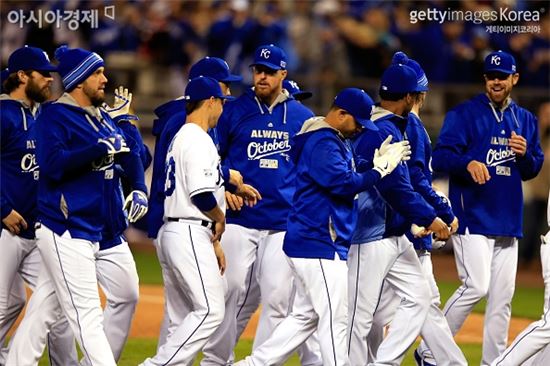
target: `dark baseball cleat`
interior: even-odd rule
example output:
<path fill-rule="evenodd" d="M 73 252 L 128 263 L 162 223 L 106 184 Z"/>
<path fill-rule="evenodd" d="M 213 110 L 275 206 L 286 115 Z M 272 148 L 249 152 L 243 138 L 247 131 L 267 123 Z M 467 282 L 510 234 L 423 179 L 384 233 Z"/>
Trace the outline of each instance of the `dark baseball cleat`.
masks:
<path fill-rule="evenodd" d="M 436 364 L 425 361 L 422 357 L 418 352 L 416 349 L 414 352 L 414 358 L 417 366 L 436 366 Z"/>

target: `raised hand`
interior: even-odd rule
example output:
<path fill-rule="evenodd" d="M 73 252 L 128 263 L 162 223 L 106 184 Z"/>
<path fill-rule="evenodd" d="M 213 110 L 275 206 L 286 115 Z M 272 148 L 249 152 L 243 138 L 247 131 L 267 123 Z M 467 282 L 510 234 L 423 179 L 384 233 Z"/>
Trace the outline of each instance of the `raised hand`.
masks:
<path fill-rule="evenodd" d="M 373 157 L 374 170 L 378 171 L 381 175 L 383 177 L 391 173 L 398 165 L 402 161 L 410 160 L 411 149 L 408 141 L 402 141 L 388 145 L 389 141 L 391 141 L 391 135 L 381 144 L 380 148 L 375 150 L 374 159 Z"/>

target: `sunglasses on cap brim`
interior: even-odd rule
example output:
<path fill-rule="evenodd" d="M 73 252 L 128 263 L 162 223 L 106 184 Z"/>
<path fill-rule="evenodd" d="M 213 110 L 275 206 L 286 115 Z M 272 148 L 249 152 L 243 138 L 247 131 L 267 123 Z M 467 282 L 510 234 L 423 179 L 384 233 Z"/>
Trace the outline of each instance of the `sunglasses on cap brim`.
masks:
<path fill-rule="evenodd" d="M 508 74 L 503 72 L 499 72 L 495 71 L 496 72 L 488 72 L 484 75 L 487 79 L 488 80 L 493 80 L 497 79 L 502 80 L 507 80 L 508 78 L 511 74 Z"/>
<path fill-rule="evenodd" d="M 264 73 L 268 75 L 274 75 L 276 74 L 278 70 L 269 68 L 269 67 L 262 65 L 253 65 L 252 68 L 254 71 L 255 72 L 259 74 L 260 73 Z"/>

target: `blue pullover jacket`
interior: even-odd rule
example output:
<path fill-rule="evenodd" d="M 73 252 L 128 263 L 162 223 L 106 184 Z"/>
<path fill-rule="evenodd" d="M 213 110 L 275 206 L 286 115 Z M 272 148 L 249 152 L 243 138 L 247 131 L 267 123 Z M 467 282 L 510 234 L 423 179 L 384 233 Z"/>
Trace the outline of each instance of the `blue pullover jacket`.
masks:
<path fill-rule="evenodd" d="M 304 121 L 313 116 L 311 111 L 288 95 L 288 91 L 284 90 L 270 107 L 259 100 L 252 89 L 248 89 L 237 100 L 226 103 L 216 128 L 219 141 L 220 153 L 223 165 L 241 172 L 246 182 L 258 189 L 262 196 L 262 200 L 252 208 L 245 206 L 238 212 L 227 210 L 227 223 L 236 224 L 250 228 L 270 230 L 286 230 L 288 214 L 294 192 L 295 170 L 289 154 L 291 149 L 290 138 L 299 132 Z"/>
<path fill-rule="evenodd" d="M 288 224 L 283 246 L 283 250 L 289 257 L 334 259 L 337 253 L 341 260 L 346 260 L 351 237 L 356 223 L 356 194 L 372 186 L 380 180 L 380 174 L 372 169 L 361 174 L 356 172 L 351 147 L 339 132 L 326 123 L 324 117 L 315 117 L 306 121 L 301 131 L 292 140 L 291 158 L 296 165 L 295 193 L 288 218 Z"/>
<path fill-rule="evenodd" d="M 0 135 L 1 139 L 0 180 L 0 206 L 2 219 L 8 216 L 12 210 L 17 211 L 27 222 L 28 228 L 20 231 L 19 236 L 28 239 L 35 238 L 34 227 L 37 214 L 36 204 L 39 174 L 39 169 L 35 155 L 35 118 L 39 111 L 32 109 L 21 101 L 12 99 L 6 94 L 1 94 L 0 99 Z M 7 229 L 3 223 L 2 227 Z"/>
<path fill-rule="evenodd" d="M 486 94 L 481 94 L 455 107 L 447 113 L 433 156 L 432 166 L 434 170 L 449 174 L 449 197 L 454 211 L 460 222 L 458 233 L 463 234 L 468 230 L 472 234 L 499 236 L 522 237 L 523 199 L 521 182 L 535 177 L 541 169 L 544 157 L 540 144 L 537 119 L 534 115 L 510 100 L 500 109 L 491 103 Z M 474 159 L 486 165 L 491 177 L 484 185 L 475 184 L 467 170 L 467 166 Z M 518 158 L 508 145 L 513 130 L 527 140 L 527 151 L 525 156 Z"/>
<path fill-rule="evenodd" d="M 127 217 L 126 213 L 123 207 L 125 199 L 121 184 L 121 179 L 128 179 L 128 178 L 120 165 L 115 165 L 114 174 L 114 178 L 105 181 L 109 193 L 104 196 L 105 201 L 104 206 L 105 211 L 103 216 L 106 218 L 101 240 L 99 244 L 101 250 L 109 249 L 122 243 L 124 239 L 123 234 L 128 226 Z M 131 154 L 138 156 L 142 163 L 144 170 L 148 168 L 151 163 L 151 156 L 147 148 L 143 143 L 141 136 L 137 128 L 130 122 L 125 120 L 115 122 L 124 134 L 128 146 L 131 150 Z M 131 186 L 133 182 L 129 182 Z"/>
<path fill-rule="evenodd" d="M 419 193 L 415 192 L 411 184 L 408 169 L 406 163 L 400 163 L 393 172 L 376 184 L 376 189 L 369 189 L 359 194 L 359 211 L 357 227 L 352 238 L 352 244 L 363 244 L 389 237 L 402 235 L 409 231 L 412 223 L 426 227 L 430 225 L 436 217 L 436 212 L 422 197 Z M 396 115 L 376 105 L 373 109 L 372 120 L 380 130 L 376 132 L 365 129 L 353 140 L 354 151 L 361 160 L 361 170 L 372 167 L 372 161 L 375 151 L 389 134 L 393 136 L 392 142 L 402 141 L 404 132 L 407 124 L 407 119 Z"/>
<path fill-rule="evenodd" d="M 107 181 L 114 179 L 114 164 L 119 163 L 130 178 L 133 187 L 146 193 L 147 189 L 144 182 L 144 171 L 140 159 L 134 154 L 126 154 L 108 155 L 106 146 L 98 143 L 98 139 L 107 137 L 113 133 L 125 134 L 112 122 L 107 113 L 91 107 L 81 108 L 69 94 L 65 93 L 58 101 L 44 105 L 37 122 L 36 140 L 37 144 L 36 154 L 41 173 L 38 192 L 38 202 L 39 220 L 57 234 L 62 235 L 67 229 L 72 237 L 92 241 L 100 241 L 105 222 L 104 197 L 112 192 Z"/>
<path fill-rule="evenodd" d="M 432 153 L 430 138 L 419 117 L 413 113 L 409 113 L 404 137 L 409 141 L 411 148 L 411 157 L 407 162 L 411 183 L 415 191 L 419 193 L 436 211 L 437 216 L 450 226 L 455 217 L 451 208 L 446 199 L 440 196 L 433 190 L 432 185 L 431 157 Z M 415 238 L 409 230 L 407 236 L 417 250 L 432 250 L 432 239 L 431 235 L 421 238 Z"/>

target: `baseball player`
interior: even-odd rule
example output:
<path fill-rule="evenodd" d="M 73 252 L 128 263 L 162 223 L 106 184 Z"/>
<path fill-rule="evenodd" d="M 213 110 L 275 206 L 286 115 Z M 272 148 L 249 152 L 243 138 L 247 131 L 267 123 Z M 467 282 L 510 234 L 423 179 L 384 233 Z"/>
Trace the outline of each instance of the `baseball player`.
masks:
<path fill-rule="evenodd" d="M 165 342 L 154 357 L 146 359 L 141 365 L 170 365 L 191 364 L 210 336 L 223 320 L 224 310 L 224 289 L 222 275 L 225 269 L 225 261 L 219 240 L 225 229 L 225 198 L 219 158 L 215 145 L 207 133 L 208 129 L 215 127 L 223 109 L 224 100 L 232 98 L 223 94 L 217 80 L 209 77 L 199 77 L 191 80 L 186 88 L 186 122 L 181 128 L 170 145 L 166 161 L 167 167 L 165 189 L 165 221 L 158 244 L 168 265 L 169 274 L 177 287 L 170 291 L 176 291 L 191 310 L 173 332 L 169 333 Z"/>
<path fill-rule="evenodd" d="M 237 335 L 236 319 L 238 311 L 237 305 L 247 295 L 251 277 L 255 276 L 261 292 L 262 308 L 253 348 L 262 344 L 289 312 L 289 299 L 292 292 L 292 272 L 282 251 L 282 244 L 286 228 L 286 222 L 294 189 L 293 183 L 295 175 L 294 167 L 289 155 L 290 147 L 290 138 L 296 134 L 305 120 L 313 116 L 312 112 L 289 95 L 281 85 L 287 74 L 286 55 L 281 48 L 271 44 L 261 46 L 256 49 L 252 67 L 254 87 L 247 90 L 235 101 L 227 105 L 217 127 L 220 154 L 223 164 L 240 172 L 246 172 L 247 181 L 261 192 L 263 199 L 253 208 L 244 206 L 240 211 L 229 210 L 227 214 L 227 229 L 222 242 L 228 265 L 226 276 L 228 288 L 226 296 L 226 314 L 223 322 L 203 350 L 204 356 L 201 366 L 225 365 L 236 343 Z M 320 356 L 313 345 L 302 350 L 301 360 L 305 365 L 321 364 Z"/>
<path fill-rule="evenodd" d="M 407 143 L 391 144 L 383 154 L 378 149 L 374 157 L 374 167 L 361 173 L 356 172 L 352 152 L 346 140 L 363 127 L 374 130 L 378 130 L 369 119 L 373 101 L 363 90 L 348 87 L 339 93 L 326 117 L 315 117 L 306 121 L 301 130 L 293 139 L 291 157 L 296 165 L 296 191 L 288 220 L 288 228 L 284 240 L 283 249 L 295 277 L 296 291 L 291 314 L 277 326 L 269 338 L 253 351 L 252 355 L 235 365 L 280 365 L 317 329 L 319 336 L 323 365 L 349 365 L 346 349 L 347 269 L 346 261 L 351 235 L 355 225 L 355 197 L 357 193 L 371 187 L 383 177 L 391 172 L 410 151 Z"/>
<path fill-rule="evenodd" d="M 250 319 L 257 309 L 261 301 L 260 296 L 260 288 L 252 272 L 250 278 L 246 280 L 250 283 L 245 297 L 237 304 L 238 313 L 237 311 L 237 327 L 236 342 L 237 342 L 248 323 Z M 286 79 L 283 82 L 283 88 L 287 90 L 296 100 L 301 102 L 312 97 L 312 93 L 308 91 L 303 91 L 295 81 Z M 312 337 L 316 337 L 314 334 Z"/>
<path fill-rule="evenodd" d="M 84 355 L 94 365 L 115 365 L 115 361 L 102 325 L 103 318 L 97 290 L 96 255 L 104 226 L 104 196 L 109 194 L 110 180 L 114 179 L 114 163 L 120 164 L 129 178 L 135 190 L 128 197 L 130 217 L 136 219 L 145 212 L 146 204 L 145 187 L 141 160 L 134 154 L 126 154 L 129 150 L 119 130 L 107 113 L 98 109 L 104 101 L 104 88 L 107 81 L 103 73 L 103 60 L 97 54 L 81 49 L 72 49 L 62 46 L 56 50 L 56 57 L 59 61 L 58 69 L 66 92 L 56 102 L 46 105 L 37 122 L 37 160 L 41 169 L 38 198 L 39 222 L 37 233 L 37 243 L 44 265 L 39 277 L 38 291 L 51 295 L 53 287 L 57 304 L 47 307 L 46 318 L 55 319 L 60 315 L 58 309 L 66 316 Z M 33 301 L 37 301 L 36 309 L 44 309 L 40 304 L 52 305 L 51 296 L 44 298 L 33 297 Z"/>
<path fill-rule="evenodd" d="M 38 48 L 25 46 L 14 51 L 9 57 L 7 70 L 3 71 L 3 90 L 6 94 L 0 95 L 1 141 L 1 188 L 0 201 L 2 220 L 2 231 L 0 235 L 0 245 L 5 252 L 0 260 L 0 349 L 4 344 L 6 335 L 24 306 L 26 298 L 24 281 L 35 291 L 41 264 L 41 260 L 36 245 L 34 226 L 36 221 L 36 201 L 38 185 L 39 170 L 35 155 L 35 121 L 40 111 L 40 105 L 50 97 L 50 87 L 53 80 L 51 75 L 56 69 L 50 62 L 46 53 Z M 51 330 L 58 340 L 50 344 L 50 359 L 53 365 L 72 365 L 71 360 L 77 357 L 71 335 L 65 335 L 68 325 L 59 324 Z M 3 349 L 0 358 L 0 364 L 4 364 L 8 349 Z"/>
<path fill-rule="evenodd" d="M 301 89 L 297 82 L 293 80 L 286 79 L 284 80 L 283 81 L 283 88 L 287 90 L 292 97 L 297 100 L 301 102 L 304 100 L 311 98 L 313 95 L 311 92 L 302 90 Z"/>
<path fill-rule="evenodd" d="M 434 208 L 437 214 L 451 229 L 452 234 L 458 229 L 458 221 L 454 215 L 447 199 L 435 192 L 432 186 L 432 173 L 430 169 L 431 153 L 431 143 L 428 134 L 419 117 L 419 113 L 424 103 L 428 89 L 428 80 L 420 65 L 415 61 L 409 58 L 402 52 L 397 52 L 393 57 L 392 64 L 406 64 L 416 72 L 418 92 L 414 94 L 414 104 L 409 114 L 404 136 L 409 141 L 412 153 L 411 158 L 407 163 L 412 187 L 417 192 Z M 425 276 L 429 283 L 431 292 L 431 302 L 427 317 L 420 334 L 434 353 L 426 362 L 426 355 L 421 352 L 415 352 L 415 358 L 420 365 L 434 363 L 436 359 L 438 365 L 467 365 L 466 359 L 454 340 L 442 311 L 439 307 L 440 303 L 439 291 L 433 275 L 431 258 L 432 242 L 432 236 L 414 237 L 409 230 L 406 235 L 413 244 L 421 264 Z M 382 340 L 383 328 L 390 322 L 401 299 L 391 290 L 391 286 L 386 285 L 373 319 L 373 326 L 369 335 L 369 351 L 375 354 L 378 347 Z"/>
<path fill-rule="evenodd" d="M 168 265 L 157 245 L 158 232 L 163 222 L 165 192 L 164 194 L 165 174 L 165 163 L 168 146 L 185 121 L 186 116 L 185 109 L 185 99 L 182 97 L 167 103 L 157 108 L 155 112 L 159 118 L 154 122 L 153 133 L 156 138 L 153 173 L 151 189 L 151 203 L 148 215 L 148 231 L 149 237 L 153 238 L 157 249 L 157 254 L 163 273 L 163 279 L 165 294 L 165 303 L 163 320 L 161 327 L 157 349 L 164 344 L 170 325 L 180 324 L 185 314 L 185 303 L 177 302 L 180 297 L 177 293 L 173 294 L 169 290 L 175 287 L 167 271 Z M 230 83 L 242 80 L 240 76 L 231 74 L 228 64 L 224 60 L 214 57 L 205 57 L 191 67 L 189 75 L 191 79 L 201 76 L 208 76 L 217 80 L 225 95 L 231 95 Z M 242 176 L 236 171 L 230 170 L 222 165 L 222 170 L 226 191 L 226 199 L 232 209 L 240 209 L 243 203 L 242 198 L 232 194 L 229 190 L 235 191 L 235 187 L 226 183 L 242 187 Z M 209 129 L 208 133 L 217 145 L 216 129 Z"/>
<path fill-rule="evenodd" d="M 402 300 L 395 314 L 391 330 L 378 349 L 373 365 L 398 365 L 405 353 L 420 331 L 428 312 L 431 294 L 417 255 L 412 245 L 405 235 L 413 222 L 426 227 L 445 240 L 450 234 L 447 225 L 438 217 L 434 209 L 411 187 L 408 169 L 405 164 L 400 164 L 390 176 L 359 195 L 359 215 L 357 227 L 354 233 L 348 259 L 349 273 L 348 279 L 349 297 L 348 351 L 351 365 L 367 365 L 368 347 L 367 340 L 384 282 L 389 285 Z M 397 141 L 402 141 L 407 123 L 407 116 L 414 103 L 414 94 L 419 92 L 416 74 L 413 69 L 404 64 L 392 65 L 383 73 L 379 92 L 381 99 L 380 105 L 373 109 L 372 119 L 379 131 L 365 130 L 352 142 L 357 155 L 368 163 L 372 161 L 372 154 L 379 142 L 391 135 Z"/>
<path fill-rule="evenodd" d="M 546 365 L 550 363 L 550 261 L 550 230 L 543 236 L 541 235 L 542 244 L 540 249 L 542 269 L 545 286 L 544 307 L 544 312 L 541 319 L 530 324 L 525 330 L 520 333 L 512 343 L 492 364 L 492 366 L 539 365 Z M 550 190 L 549 193 L 547 214 L 548 226 L 550 227 Z"/>
<path fill-rule="evenodd" d="M 123 211 L 124 201 L 119 177 L 126 175 L 119 166 L 115 166 L 113 179 L 106 180 L 106 191 L 103 197 L 104 201 L 102 216 L 105 222 L 98 251 L 95 256 L 98 281 L 107 298 L 107 302 L 104 311 L 104 329 L 115 359 L 119 359 L 128 335 L 139 292 L 136 266 L 123 233 L 127 226 L 127 220 L 134 222 L 143 212 L 144 206 L 131 207 L 127 218 Z M 21 365 L 32 365 L 36 364 L 45 346 L 45 336 L 48 332 L 51 322 L 51 314 L 59 314 L 61 309 L 51 310 L 58 307 L 53 288 L 42 281 L 35 293 L 36 297 L 30 303 L 25 316 L 13 340 L 9 357 L 11 363 Z M 127 89 L 120 87 L 115 92 L 115 106 L 109 109 L 109 115 L 121 130 L 132 152 L 137 154 L 146 168 L 150 163 L 151 158 L 142 141 L 138 129 L 130 123 L 130 119 L 138 118 L 128 114 L 132 98 Z M 84 357 L 81 364 L 90 366 L 90 361 Z M 68 325 L 66 317 L 60 317 L 64 322 Z M 74 351 L 74 362 L 78 364 Z M 74 349 L 74 338 L 72 344 Z"/>
<path fill-rule="evenodd" d="M 514 58 L 506 52 L 496 51 L 486 57 L 484 66 L 485 92 L 459 105 L 447 113 L 437 144 L 433 152 L 432 169 L 449 175 L 449 197 L 454 211 L 460 222 L 459 234 L 452 237 L 458 273 L 462 284 L 449 299 L 443 309 L 453 335 L 457 333 L 468 315 L 479 300 L 487 295 L 487 304 L 485 313 L 482 364 L 489 365 L 505 350 L 511 313 L 511 302 L 514 290 L 518 254 L 517 239 L 522 236 L 522 211 L 523 203 L 521 182 L 535 177 L 541 169 L 544 157 L 540 144 L 537 121 L 533 114 L 517 105 L 509 95 L 519 79 Z"/>

